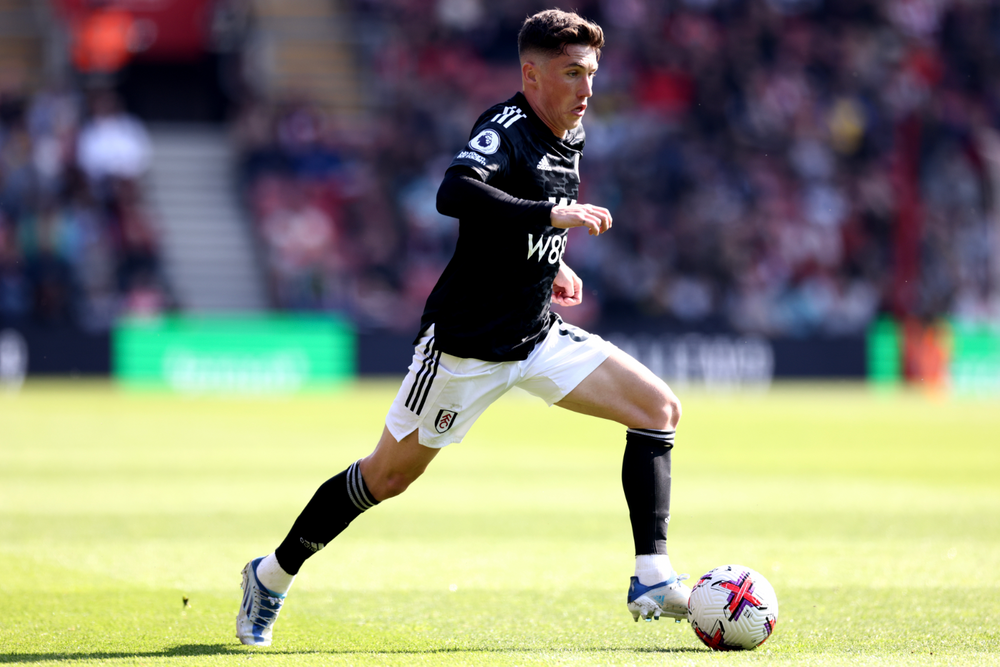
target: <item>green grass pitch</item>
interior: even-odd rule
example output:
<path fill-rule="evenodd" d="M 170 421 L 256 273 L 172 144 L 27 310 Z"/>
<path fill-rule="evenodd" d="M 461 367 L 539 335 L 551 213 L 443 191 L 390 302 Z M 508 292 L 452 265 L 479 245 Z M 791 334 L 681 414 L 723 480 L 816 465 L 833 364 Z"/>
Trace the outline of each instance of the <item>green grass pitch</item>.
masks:
<path fill-rule="evenodd" d="M 630 531 L 619 478 L 623 428 L 546 406 L 525 394 L 513 393 L 489 410 L 462 444 L 448 447 L 407 493 L 366 514 L 304 568 L 276 625 L 274 647 L 243 648 L 233 636 L 242 564 L 274 548 L 317 485 L 371 450 L 396 385 L 366 382 L 340 392 L 287 399 L 196 399 L 164 395 L 125 395 L 104 384 L 29 384 L 20 394 L 0 395 L 0 663 L 43 664 L 69 661 L 106 664 L 587 665 L 1000 665 L 1000 403 L 981 400 L 949 400 L 913 393 L 879 394 L 861 386 L 783 386 L 761 395 L 717 395 L 681 391 L 685 411 L 675 450 L 670 556 L 678 570 L 697 576 L 718 564 L 741 563 L 765 573 L 779 594 L 780 616 L 773 638 L 754 652 L 715 655 L 699 643 L 686 622 L 633 623 L 624 603 L 633 563 Z"/>

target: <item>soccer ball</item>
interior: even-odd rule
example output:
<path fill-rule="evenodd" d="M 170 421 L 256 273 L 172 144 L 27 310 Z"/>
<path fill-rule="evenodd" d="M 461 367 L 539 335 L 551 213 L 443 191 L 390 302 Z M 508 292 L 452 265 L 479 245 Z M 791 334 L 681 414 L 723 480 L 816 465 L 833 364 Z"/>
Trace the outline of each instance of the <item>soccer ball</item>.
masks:
<path fill-rule="evenodd" d="M 725 565 L 714 569 L 702 576 L 692 589 L 688 604 L 688 619 L 697 636 L 707 646 L 718 651 L 754 649 L 768 639 L 776 625 L 778 614 L 778 603 L 774 589 L 762 575 L 752 569 L 737 565 Z"/>

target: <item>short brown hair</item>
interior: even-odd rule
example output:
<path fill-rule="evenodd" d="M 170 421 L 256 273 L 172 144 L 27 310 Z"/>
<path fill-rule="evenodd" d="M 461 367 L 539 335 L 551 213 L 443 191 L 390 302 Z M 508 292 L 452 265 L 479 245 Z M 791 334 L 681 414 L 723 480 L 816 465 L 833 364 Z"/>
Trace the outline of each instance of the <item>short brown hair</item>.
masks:
<path fill-rule="evenodd" d="M 519 56 L 523 57 L 525 53 L 535 51 L 553 57 L 563 54 L 567 45 L 580 44 L 594 48 L 598 57 L 605 42 L 602 28 L 597 24 L 587 20 L 575 13 L 550 8 L 527 18 L 521 28 L 518 37 L 518 48 Z"/>

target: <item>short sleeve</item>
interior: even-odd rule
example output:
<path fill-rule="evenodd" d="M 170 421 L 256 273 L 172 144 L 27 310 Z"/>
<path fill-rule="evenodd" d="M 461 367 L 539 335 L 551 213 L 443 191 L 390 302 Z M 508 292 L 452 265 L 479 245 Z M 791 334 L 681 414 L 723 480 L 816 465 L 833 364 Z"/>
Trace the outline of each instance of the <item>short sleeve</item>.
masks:
<path fill-rule="evenodd" d="M 484 182 L 488 182 L 497 174 L 505 173 L 509 164 L 512 151 L 512 144 L 509 136 L 505 136 L 501 129 L 493 123 L 486 123 L 475 127 L 470 140 L 455 157 L 449 167 L 461 166 L 470 168 L 478 174 Z"/>

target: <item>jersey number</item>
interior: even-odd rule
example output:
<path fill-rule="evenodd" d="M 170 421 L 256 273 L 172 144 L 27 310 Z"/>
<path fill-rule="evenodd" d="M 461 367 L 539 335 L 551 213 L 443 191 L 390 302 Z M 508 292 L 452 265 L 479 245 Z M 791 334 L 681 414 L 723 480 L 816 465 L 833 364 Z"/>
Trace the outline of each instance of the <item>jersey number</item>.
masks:
<path fill-rule="evenodd" d="M 528 252 L 527 259 L 531 259 L 533 255 L 537 252 L 538 256 L 537 261 L 541 262 L 547 251 L 546 258 L 550 264 L 556 264 L 561 260 L 565 247 L 565 239 L 561 236 L 551 236 L 547 237 L 543 235 L 535 242 L 532 234 L 528 234 Z"/>

